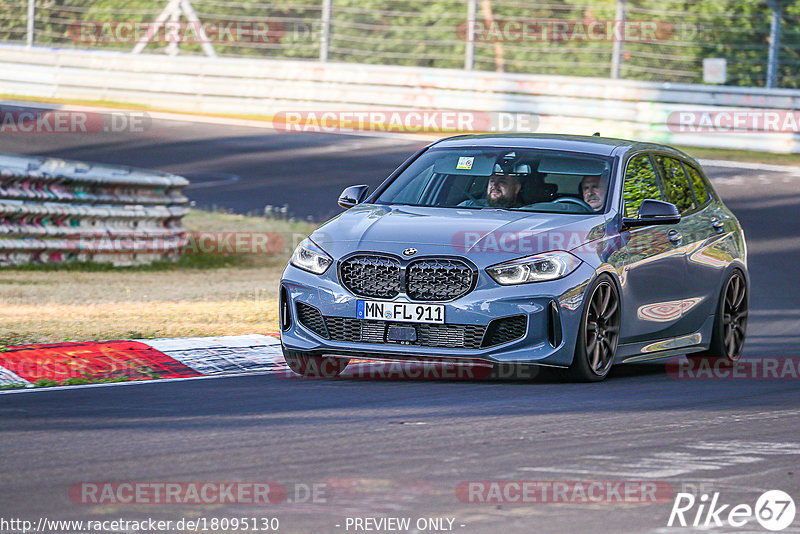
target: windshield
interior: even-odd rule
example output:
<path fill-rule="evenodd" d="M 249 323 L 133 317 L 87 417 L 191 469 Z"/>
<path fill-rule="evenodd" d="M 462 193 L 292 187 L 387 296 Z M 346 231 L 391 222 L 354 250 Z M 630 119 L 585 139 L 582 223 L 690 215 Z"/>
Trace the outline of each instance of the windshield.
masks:
<path fill-rule="evenodd" d="M 553 150 L 467 147 L 463 148 L 432 149 L 424 153 L 396 178 L 377 198 L 376 203 L 475 209 L 502 209 L 589 214 L 604 212 L 612 166 L 612 158 Z"/>

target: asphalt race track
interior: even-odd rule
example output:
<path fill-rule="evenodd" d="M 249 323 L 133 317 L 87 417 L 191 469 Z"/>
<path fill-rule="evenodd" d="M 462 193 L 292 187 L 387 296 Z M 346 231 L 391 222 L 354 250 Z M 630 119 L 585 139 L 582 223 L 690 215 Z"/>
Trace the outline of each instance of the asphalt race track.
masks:
<path fill-rule="evenodd" d="M 241 212 L 262 212 L 266 204 L 281 206 L 287 203 L 293 215 L 304 218 L 309 216 L 321 221 L 341 211 L 335 201 L 346 186 L 364 183 L 376 186 L 410 155 L 428 142 L 421 140 L 406 140 L 400 137 L 375 137 L 323 134 L 280 133 L 267 129 L 158 120 L 142 133 L 90 134 L 4 134 L 0 139 L 0 153 L 33 154 L 107 163 L 129 165 L 184 175 L 193 181 L 186 194 L 200 207 L 218 206 Z"/>
<path fill-rule="evenodd" d="M 279 374 L 20 393 L 0 395 L 1 515 L 6 517 L 90 520 L 97 519 L 279 517 L 281 533 L 355 532 L 346 518 L 393 517 L 453 519 L 452 531 L 465 533 L 598 532 L 687 532 L 693 530 L 667 527 L 674 492 L 719 493 L 719 503 L 752 505 L 765 490 L 780 489 L 800 500 L 800 378 L 710 380 L 676 379 L 661 364 L 616 367 L 606 383 L 574 384 L 546 378 L 533 381 L 488 381 L 371 380 L 350 376 L 335 380 L 291 379 Z M 64 135 L 9 135 L 0 140 L 0 152 L 49 155 L 139 166 L 184 174 L 194 179 L 188 194 L 200 205 L 218 205 L 245 212 L 288 203 L 295 216 L 320 218 L 336 212 L 335 197 L 345 185 L 361 183 L 377 184 L 422 142 L 395 138 L 308 134 L 282 134 L 250 128 L 156 121 L 148 132 L 107 137 Z M 729 167 L 706 167 L 719 192 L 743 223 L 749 242 L 752 293 L 746 359 L 777 358 L 800 358 L 800 293 L 797 268 L 800 259 L 800 174 Z M 282 483 L 290 493 L 286 502 L 268 505 L 125 504 L 79 504 L 69 498 L 71 485 L 84 482 L 265 481 Z M 671 488 L 670 498 L 657 502 L 628 502 L 493 504 L 468 501 L 456 488 L 469 481 L 653 481 Z M 716 532 L 766 532 L 754 521 L 742 528 L 727 526 Z M 316 499 L 303 497 L 314 483 L 320 492 Z M 783 532 L 800 532 L 799 518 Z"/>

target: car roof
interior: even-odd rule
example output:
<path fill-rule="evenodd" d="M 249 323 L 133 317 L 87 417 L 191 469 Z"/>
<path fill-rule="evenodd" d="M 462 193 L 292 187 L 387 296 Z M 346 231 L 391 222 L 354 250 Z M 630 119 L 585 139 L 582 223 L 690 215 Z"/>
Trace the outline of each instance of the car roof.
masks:
<path fill-rule="evenodd" d="M 523 134 L 491 134 L 461 135 L 443 139 L 432 145 L 438 148 L 489 147 L 551 149 L 578 152 L 588 154 L 608 156 L 615 154 L 622 154 L 629 151 L 656 150 L 672 153 L 690 159 L 695 159 L 682 152 L 666 145 L 622 139 L 596 136 L 565 135 L 559 134 Z"/>

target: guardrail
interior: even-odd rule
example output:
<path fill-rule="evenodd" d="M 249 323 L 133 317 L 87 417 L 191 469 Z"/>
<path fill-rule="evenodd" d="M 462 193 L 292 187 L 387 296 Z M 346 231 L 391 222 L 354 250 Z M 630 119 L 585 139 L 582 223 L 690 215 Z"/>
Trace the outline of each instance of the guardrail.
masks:
<path fill-rule="evenodd" d="M 124 167 L 84 163 L 50 158 L 0 155 L 0 266 L 34 263 L 77 261 L 109 262 L 115 265 L 145 264 L 157 260 L 178 259 L 186 242 L 186 233 L 181 220 L 187 210 L 185 205 L 188 201 L 181 191 L 189 183 L 184 177 Z"/>
<path fill-rule="evenodd" d="M 676 123 L 681 112 L 707 113 L 762 111 L 793 112 L 800 109 L 800 90 L 747 88 L 643 82 L 589 78 L 494 73 L 445 69 L 234 58 L 178 57 L 75 50 L 27 48 L 10 45 L 0 47 L 0 93 L 43 98 L 117 101 L 173 111 L 271 117 L 288 110 L 456 110 L 482 112 L 532 114 L 538 118 L 537 132 L 587 134 L 599 131 L 605 136 L 662 142 L 669 144 L 782 152 L 800 152 L 800 137 L 796 130 L 754 129 L 733 133 L 679 130 Z"/>

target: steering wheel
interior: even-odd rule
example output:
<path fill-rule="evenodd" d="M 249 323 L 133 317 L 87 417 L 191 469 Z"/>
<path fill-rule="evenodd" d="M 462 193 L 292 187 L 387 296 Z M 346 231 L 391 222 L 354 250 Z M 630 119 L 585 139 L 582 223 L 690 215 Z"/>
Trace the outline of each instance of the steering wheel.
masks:
<path fill-rule="evenodd" d="M 596 211 L 590 205 L 581 199 L 573 197 L 568 197 L 564 196 L 551 201 L 557 203 L 562 203 L 576 205 L 583 208 L 588 213 L 593 213 Z"/>

